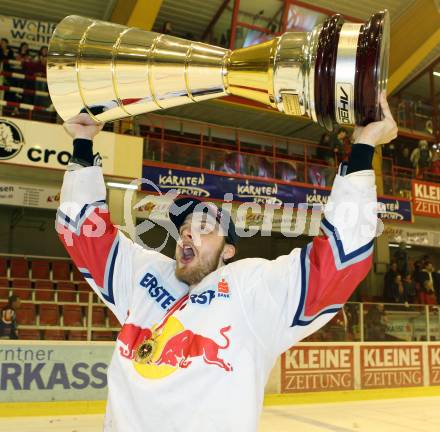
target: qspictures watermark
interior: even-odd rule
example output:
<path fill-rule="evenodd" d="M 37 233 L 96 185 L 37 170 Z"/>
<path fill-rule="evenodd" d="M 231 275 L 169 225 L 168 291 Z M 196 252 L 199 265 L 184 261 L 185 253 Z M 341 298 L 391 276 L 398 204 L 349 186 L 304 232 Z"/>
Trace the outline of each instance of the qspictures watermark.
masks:
<path fill-rule="evenodd" d="M 324 204 L 295 203 L 274 203 L 265 205 L 255 202 L 243 202 L 234 209 L 232 193 L 226 193 L 220 206 L 221 216 L 219 223 L 207 223 L 206 219 L 193 217 L 191 221 L 191 230 L 194 244 L 198 247 L 202 235 L 209 234 L 215 230 L 222 237 L 227 231 L 232 215 L 238 238 L 249 238 L 259 234 L 263 236 L 272 236 L 275 221 L 279 226 L 281 234 L 288 239 L 302 235 L 314 236 L 319 235 L 322 215 L 336 228 L 335 233 L 338 240 L 346 241 L 350 238 L 365 237 L 365 243 L 382 234 L 384 227 L 383 222 L 377 217 L 378 209 L 384 205 L 374 201 L 362 205 L 354 201 L 345 201 L 336 205 L 331 198 Z M 170 189 L 164 194 L 156 184 L 143 178 L 130 182 L 134 186 L 146 185 L 155 191 L 155 195 L 147 195 L 134 205 L 132 204 L 137 194 L 137 189 L 127 189 L 124 195 L 123 214 L 125 224 L 118 227 L 134 242 L 147 249 L 161 252 L 171 236 L 177 243 L 181 239 L 178 230 L 168 217 L 169 212 L 176 217 L 185 211 L 190 204 L 179 207 L 172 205 L 181 192 L 177 189 Z M 79 223 L 75 230 L 64 228 L 62 221 L 58 215 L 57 232 L 64 237 L 67 246 L 73 244 L 73 234 L 94 238 L 102 236 L 106 232 L 108 212 L 107 205 L 92 205 L 82 218 L 91 222 L 83 224 Z M 161 226 L 167 233 L 165 240 L 158 246 L 153 248 L 145 244 L 141 237 L 156 226 Z M 76 217 L 85 211 L 75 202 L 63 202 L 60 207 L 61 214 Z M 148 218 L 136 225 L 135 213 L 150 203 Z M 212 202 L 204 201 L 196 205 L 195 213 L 209 212 L 206 208 L 216 206 Z M 258 218 L 259 224 L 252 223 L 252 218 Z M 281 219 L 278 213 L 282 210 Z M 307 225 L 309 213 L 310 219 Z"/>

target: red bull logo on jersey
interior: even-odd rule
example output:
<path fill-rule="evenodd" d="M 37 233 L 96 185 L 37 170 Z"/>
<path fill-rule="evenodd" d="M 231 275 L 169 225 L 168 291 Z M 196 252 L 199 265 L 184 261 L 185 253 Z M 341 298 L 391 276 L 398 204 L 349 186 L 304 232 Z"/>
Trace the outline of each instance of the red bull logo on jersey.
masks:
<path fill-rule="evenodd" d="M 220 328 L 217 339 L 224 339 L 219 343 L 214 339 L 197 333 L 185 328 L 177 318 L 171 316 L 159 333 L 154 332 L 155 326 L 151 329 L 144 329 L 131 323 L 123 326 L 117 340 L 119 353 L 122 357 L 131 360 L 136 371 L 145 378 L 154 379 L 164 378 L 180 369 L 186 369 L 198 358 L 203 364 L 221 368 L 228 373 L 234 369 L 231 364 L 223 358 L 222 353 L 226 352 L 230 345 L 230 337 L 228 336 L 231 326 Z M 150 361 L 146 364 L 142 364 L 135 361 L 136 349 L 144 342 L 152 337 L 154 335 L 156 343 L 155 349 Z"/>
<path fill-rule="evenodd" d="M 187 368 L 192 362 L 191 358 L 201 357 L 206 364 L 215 365 L 227 371 L 232 371 L 232 366 L 219 357 L 219 350 L 224 350 L 228 348 L 230 344 L 230 340 L 226 334 L 230 330 L 230 326 L 221 329 L 220 333 L 225 340 L 224 344 L 220 345 L 210 338 L 194 333 L 190 330 L 186 330 L 171 338 L 166 344 L 159 359 L 156 363 L 158 365 L 165 364 L 182 368 Z"/>
<path fill-rule="evenodd" d="M 135 350 L 145 339 L 149 339 L 152 335 L 152 331 L 148 328 L 144 329 L 131 323 L 127 324 L 124 324 L 117 338 L 117 344 L 119 349 L 120 355 L 126 358 L 130 359 L 134 359 Z"/>

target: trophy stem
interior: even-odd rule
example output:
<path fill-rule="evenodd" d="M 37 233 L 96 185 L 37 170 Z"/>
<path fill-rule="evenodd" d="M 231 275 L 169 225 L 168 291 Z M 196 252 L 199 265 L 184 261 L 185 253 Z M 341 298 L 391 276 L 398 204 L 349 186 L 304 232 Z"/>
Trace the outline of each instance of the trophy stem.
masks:
<path fill-rule="evenodd" d="M 278 46 L 279 38 L 275 38 L 274 40 L 250 47 L 235 50 L 231 52 L 226 61 L 226 75 L 225 79 L 227 83 L 226 91 L 230 94 L 254 100 L 264 104 L 276 108 L 274 97 L 273 79 L 274 61 L 276 51 Z"/>

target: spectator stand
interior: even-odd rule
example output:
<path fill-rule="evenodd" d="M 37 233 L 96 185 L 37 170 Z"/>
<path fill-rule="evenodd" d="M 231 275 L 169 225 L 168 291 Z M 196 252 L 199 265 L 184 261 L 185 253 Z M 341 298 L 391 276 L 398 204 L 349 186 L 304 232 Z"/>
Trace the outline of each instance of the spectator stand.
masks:
<path fill-rule="evenodd" d="M 136 127 L 132 128 L 144 138 L 144 159 L 159 163 L 203 168 L 214 171 L 253 177 L 304 183 L 316 186 L 329 186 L 333 180 L 338 164 L 347 158 L 347 154 L 336 153 L 330 158 L 324 157 L 331 149 L 308 140 L 284 137 L 186 120 L 153 114 L 136 119 Z M 407 199 L 411 199 L 411 179 L 415 177 L 415 169 L 399 165 L 401 159 L 396 157 L 405 145 L 410 152 L 417 145 L 417 141 L 407 139 L 402 141 L 403 145 L 397 141 L 395 154 L 391 157 L 384 155 L 382 168 L 385 194 Z M 428 170 L 424 173 L 432 182 L 440 183 L 440 162 L 438 162 L 438 173 L 434 170 Z"/>
<path fill-rule="evenodd" d="M 55 122 L 57 117 L 56 113 L 53 108 L 47 88 L 47 83 L 45 71 L 37 72 L 37 62 L 30 61 L 26 62 L 15 60 L 3 59 L 0 63 L 0 115 L 18 117 L 33 120 Z"/>
<path fill-rule="evenodd" d="M 352 341 L 363 342 L 367 341 L 371 342 L 384 341 L 389 342 L 434 341 L 440 341 L 440 319 L 439 306 L 417 304 L 373 302 L 369 301 L 360 303 L 350 302 L 346 303 L 341 311 L 325 326 L 303 341 L 310 342 L 343 342 Z"/>
<path fill-rule="evenodd" d="M 144 137 L 144 159 L 159 163 L 171 164 L 208 169 L 214 171 L 251 177 L 304 183 L 316 186 L 328 186 L 336 174 L 337 166 L 342 159 L 335 158 L 331 166 L 319 156 L 322 147 L 308 140 L 291 138 L 214 125 L 188 121 L 160 115 L 150 114 L 137 120 L 139 134 Z"/>
<path fill-rule="evenodd" d="M 51 257 L 10 255 L 0 254 L 0 306 L 4 307 L 10 295 L 17 295 L 21 300 L 21 305 L 17 312 L 18 335 L 20 339 L 91 340 L 115 340 L 121 326 L 113 314 L 92 290 L 82 277 L 70 260 Z"/>

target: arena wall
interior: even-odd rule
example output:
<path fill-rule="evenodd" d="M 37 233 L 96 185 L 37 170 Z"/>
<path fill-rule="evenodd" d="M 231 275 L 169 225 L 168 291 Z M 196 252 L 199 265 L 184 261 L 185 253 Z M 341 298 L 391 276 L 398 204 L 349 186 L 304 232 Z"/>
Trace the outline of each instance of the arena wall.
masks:
<path fill-rule="evenodd" d="M 440 385 L 440 343 L 301 343 L 284 353 L 277 361 L 268 379 L 265 396 L 277 394 L 292 394 L 316 392 L 354 391 L 361 391 L 387 389 L 405 389 L 419 387 L 423 395 L 423 388 Z M 0 416 L 12 415 L 4 409 L 14 403 L 20 404 L 32 402 L 57 402 L 94 401 L 102 406 L 107 394 L 107 368 L 116 345 L 110 342 L 0 341 Z"/>

